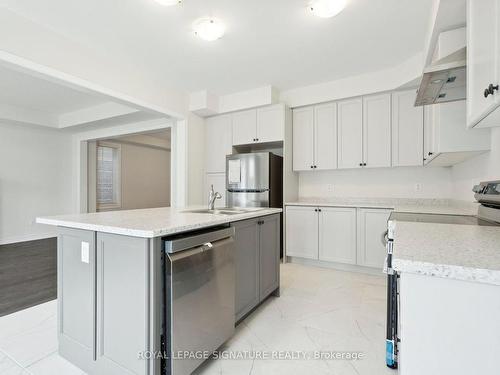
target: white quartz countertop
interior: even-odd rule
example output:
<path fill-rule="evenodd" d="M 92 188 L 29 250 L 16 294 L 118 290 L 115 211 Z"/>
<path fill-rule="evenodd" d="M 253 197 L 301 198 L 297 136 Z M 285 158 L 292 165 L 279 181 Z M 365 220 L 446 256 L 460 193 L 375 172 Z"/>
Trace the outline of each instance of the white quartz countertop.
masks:
<path fill-rule="evenodd" d="M 273 214 L 282 212 L 282 208 L 244 208 L 245 212 L 231 215 L 199 213 L 190 213 L 184 211 L 195 209 L 202 209 L 207 207 L 192 207 L 178 208 L 165 207 L 161 208 L 115 211 L 55 216 L 47 217 L 40 217 L 36 219 L 36 223 L 79 229 L 146 238 L 151 238 L 195 230 L 207 227 Z"/>
<path fill-rule="evenodd" d="M 469 281 L 500 285 L 500 227 L 490 226 L 428 223 L 395 221 L 394 229 L 393 268 L 398 272 L 404 272 Z"/>
<path fill-rule="evenodd" d="M 312 198 L 302 199 L 292 202 L 287 202 L 286 205 L 291 206 L 312 206 L 335 207 L 349 207 L 372 208 L 381 208 L 392 209 L 397 212 L 427 213 L 434 214 L 465 215 L 477 215 L 478 203 L 441 199 L 416 199 L 394 198 L 339 198 Z"/>

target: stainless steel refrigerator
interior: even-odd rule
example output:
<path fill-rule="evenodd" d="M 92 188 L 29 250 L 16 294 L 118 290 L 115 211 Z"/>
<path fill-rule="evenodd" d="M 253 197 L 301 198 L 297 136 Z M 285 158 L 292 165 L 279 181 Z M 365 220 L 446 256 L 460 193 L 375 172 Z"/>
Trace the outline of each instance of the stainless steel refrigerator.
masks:
<path fill-rule="evenodd" d="M 226 156 L 226 177 L 227 205 L 231 207 L 277 207 L 281 208 L 283 203 L 283 158 L 270 152 L 257 152 L 255 153 L 234 154 Z"/>

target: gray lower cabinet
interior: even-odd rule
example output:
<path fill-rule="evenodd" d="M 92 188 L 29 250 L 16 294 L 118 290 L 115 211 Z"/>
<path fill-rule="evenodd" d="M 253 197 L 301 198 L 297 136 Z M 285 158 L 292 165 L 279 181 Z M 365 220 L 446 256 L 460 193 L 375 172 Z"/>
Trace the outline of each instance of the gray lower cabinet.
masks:
<path fill-rule="evenodd" d="M 280 215 L 276 214 L 237 222 L 231 224 L 235 229 L 236 291 L 235 302 L 236 322 L 242 318 L 270 294 L 279 287 L 280 219 Z"/>
<path fill-rule="evenodd" d="M 58 303 L 59 317 L 58 321 L 59 353 L 88 373 L 112 375 L 125 374 L 158 374 L 157 364 L 140 358 L 139 353 L 157 346 L 150 338 L 150 332 L 154 332 L 156 321 L 155 312 L 151 312 L 155 297 L 150 293 L 153 282 L 150 271 L 152 264 L 150 257 L 153 240 L 82 230 L 61 228 L 58 239 Z"/>
<path fill-rule="evenodd" d="M 130 237 L 97 232 L 96 268 L 97 272 L 96 297 L 96 365 L 101 369 L 103 374 L 124 374 L 128 373 L 139 374 L 146 374 L 148 362 L 139 358 L 139 353 L 148 349 L 149 282 L 147 273 L 149 261 L 148 241 L 142 238 Z"/>
<path fill-rule="evenodd" d="M 73 229 L 60 228 L 58 239 L 58 254 L 57 258 L 58 266 L 57 276 L 58 280 L 58 327 L 59 353 L 83 369 L 88 371 L 94 354 L 95 332 L 95 240 L 95 232 Z"/>

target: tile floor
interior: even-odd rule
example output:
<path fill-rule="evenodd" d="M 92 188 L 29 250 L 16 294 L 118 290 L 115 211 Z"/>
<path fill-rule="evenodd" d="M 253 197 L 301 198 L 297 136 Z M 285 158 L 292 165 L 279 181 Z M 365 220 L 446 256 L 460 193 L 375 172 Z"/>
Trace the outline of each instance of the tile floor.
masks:
<path fill-rule="evenodd" d="M 295 374 L 367 375 L 392 374 L 397 373 L 385 367 L 384 360 L 385 318 L 385 277 L 337 271 L 294 264 L 286 264 L 281 267 L 281 297 L 269 299 L 237 327 L 235 336 L 222 349 L 232 352 L 241 351 L 263 351 L 269 353 L 274 351 L 337 352 L 363 352 L 364 358 L 356 360 L 299 360 L 257 359 L 210 360 L 197 371 L 198 375 L 226 374 L 230 375 Z M 74 375 L 85 374 L 57 354 L 56 319 L 56 302 L 52 301 L 0 318 L 0 375 L 51 375 L 55 374 Z"/>

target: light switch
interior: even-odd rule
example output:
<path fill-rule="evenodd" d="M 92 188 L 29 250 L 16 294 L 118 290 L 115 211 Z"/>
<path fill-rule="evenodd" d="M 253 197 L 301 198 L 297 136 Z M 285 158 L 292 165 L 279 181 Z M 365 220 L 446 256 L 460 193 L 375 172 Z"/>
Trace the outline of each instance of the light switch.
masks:
<path fill-rule="evenodd" d="M 89 243 L 87 242 L 81 242 L 81 261 L 85 263 L 89 263 Z"/>

